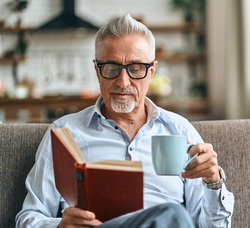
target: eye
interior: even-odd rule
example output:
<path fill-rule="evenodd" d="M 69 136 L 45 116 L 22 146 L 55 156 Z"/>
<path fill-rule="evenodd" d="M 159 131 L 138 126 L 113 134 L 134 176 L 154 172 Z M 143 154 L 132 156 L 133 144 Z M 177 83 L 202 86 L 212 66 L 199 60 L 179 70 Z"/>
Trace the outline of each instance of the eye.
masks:
<path fill-rule="evenodd" d="M 144 70 L 143 67 L 145 65 L 138 64 L 134 64 L 129 66 L 129 71 L 132 73 L 136 73 L 140 72 Z"/>
<path fill-rule="evenodd" d="M 104 64 L 103 67 L 103 74 L 108 76 L 109 75 L 116 75 L 119 70 L 119 66 L 118 66 L 114 64 Z"/>

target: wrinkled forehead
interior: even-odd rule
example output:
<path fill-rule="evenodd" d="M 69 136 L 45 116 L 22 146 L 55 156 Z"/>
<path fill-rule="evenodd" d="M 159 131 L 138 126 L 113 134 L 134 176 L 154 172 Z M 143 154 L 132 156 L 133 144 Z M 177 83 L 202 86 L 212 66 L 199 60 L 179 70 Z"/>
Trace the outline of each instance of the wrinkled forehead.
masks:
<path fill-rule="evenodd" d="M 155 49 L 147 39 L 147 38 L 140 35 L 126 35 L 128 36 L 119 37 L 111 36 L 113 37 L 108 37 L 103 40 L 96 51 L 96 59 L 103 59 L 107 60 L 107 58 L 118 58 L 123 56 L 123 58 L 125 57 L 130 58 L 128 57 L 140 58 L 138 59 L 143 58 L 149 61 L 153 61 L 155 57 Z"/>

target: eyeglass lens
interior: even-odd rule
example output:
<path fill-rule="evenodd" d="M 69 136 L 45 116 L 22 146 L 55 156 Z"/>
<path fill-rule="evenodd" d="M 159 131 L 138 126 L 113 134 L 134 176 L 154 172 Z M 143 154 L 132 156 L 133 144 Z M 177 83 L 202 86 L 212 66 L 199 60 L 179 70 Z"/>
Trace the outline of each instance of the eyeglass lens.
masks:
<path fill-rule="evenodd" d="M 132 64 L 125 66 L 121 66 L 121 65 L 106 63 L 108 64 L 103 64 L 101 69 L 102 71 L 102 75 L 105 77 L 110 78 L 114 78 L 120 75 L 122 68 L 125 68 L 130 77 L 137 78 L 141 78 L 145 77 L 147 69 L 147 68 L 145 65 L 141 64 Z"/>

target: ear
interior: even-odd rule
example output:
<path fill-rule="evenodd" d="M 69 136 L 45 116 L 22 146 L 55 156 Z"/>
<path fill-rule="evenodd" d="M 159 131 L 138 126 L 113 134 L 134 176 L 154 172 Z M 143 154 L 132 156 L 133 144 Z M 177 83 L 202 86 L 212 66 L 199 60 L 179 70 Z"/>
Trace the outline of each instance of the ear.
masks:
<path fill-rule="evenodd" d="M 93 61 L 95 70 L 96 72 L 97 75 L 98 73 L 98 67 L 96 65 L 96 60 L 94 59 Z"/>
<path fill-rule="evenodd" d="M 99 69 L 96 65 L 96 60 L 93 60 L 94 66 L 96 73 L 97 78 L 99 83 L 100 83 L 100 74 Z"/>
<path fill-rule="evenodd" d="M 150 72 L 150 78 L 151 80 L 158 66 L 158 62 L 159 61 L 155 60 L 153 66 L 149 68 Z"/>
<path fill-rule="evenodd" d="M 156 59 L 154 62 L 154 69 L 156 70 L 158 66 L 158 61 Z"/>

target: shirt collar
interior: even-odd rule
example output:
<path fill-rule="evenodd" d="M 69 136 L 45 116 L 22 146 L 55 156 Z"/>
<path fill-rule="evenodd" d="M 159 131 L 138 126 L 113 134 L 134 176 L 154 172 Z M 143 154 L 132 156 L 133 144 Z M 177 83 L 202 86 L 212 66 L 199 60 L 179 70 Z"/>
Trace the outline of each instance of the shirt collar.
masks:
<path fill-rule="evenodd" d="M 156 119 L 158 118 L 160 114 L 159 110 L 155 104 L 147 97 L 145 97 L 145 103 L 147 110 L 148 116 L 148 120 L 149 118 L 152 119 Z"/>
<path fill-rule="evenodd" d="M 97 122 L 97 118 L 103 117 L 101 113 L 101 107 L 103 104 L 104 103 L 102 98 L 100 95 L 97 100 L 96 101 L 96 102 L 92 111 L 92 113 L 88 122 L 87 126 L 90 127 Z"/>
<path fill-rule="evenodd" d="M 102 115 L 101 110 L 101 108 L 104 103 L 104 102 L 101 96 L 99 96 L 95 104 L 91 115 L 88 123 L 88 127 L 94 126 L 97 122 L 97 119 L 100 118 L 106 118 Z M 159 110 L 155 104 L 147 97 L 145 97 L 145 103 L 147 110 L 148 115 L 147 120 L 154 120 L 158 118 L 160 114 Z"/>

